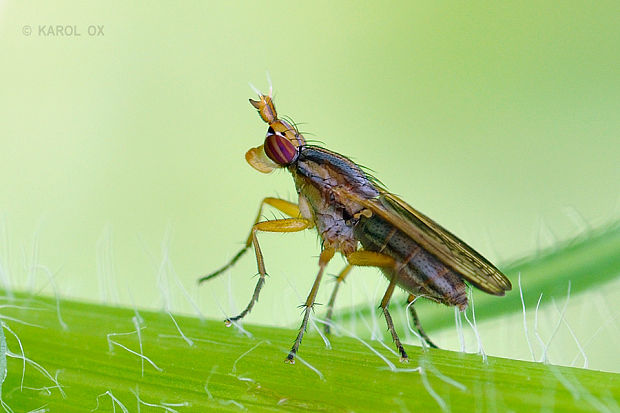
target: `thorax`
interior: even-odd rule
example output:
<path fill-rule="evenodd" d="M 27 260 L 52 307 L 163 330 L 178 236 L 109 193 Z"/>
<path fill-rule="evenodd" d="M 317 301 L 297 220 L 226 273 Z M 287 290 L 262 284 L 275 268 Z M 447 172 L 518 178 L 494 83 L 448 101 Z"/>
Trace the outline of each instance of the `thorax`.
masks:
<path fill-rule="evenodd" d="M 376 197 L 379 193 L 367 176 L 357 165 L 345 157 L 322 148 L 309 146 L 302 148 L 298 160 L 288 168 L 293 176 L 299 197 L 300 208 L 302 213 L 311 215 L 305 217 L 314 221 L 325 246 L 332 247 L 346 255 L 356 250 L 358 243 L 354 235 L 354 228 L 357 223 L 354 217 L 363 207 L 340 194 L 345 193 L 352 193 L 365 199 Z"/>

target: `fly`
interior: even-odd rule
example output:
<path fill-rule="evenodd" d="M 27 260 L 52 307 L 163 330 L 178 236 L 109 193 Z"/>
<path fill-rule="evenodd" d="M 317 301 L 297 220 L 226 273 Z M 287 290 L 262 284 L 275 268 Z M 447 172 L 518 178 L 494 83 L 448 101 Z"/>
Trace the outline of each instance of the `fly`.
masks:
<path fill-rule="evenodd" d="M 295 232 L 316 228 L 322 241 L 318 273 L 304 305 L 303 321 L 295 341 L 285 361 L 294 363 L 326 267 L 337 251 L 349 262 L 339 275 L 327 309 L 327 319 L 331 319 L 334 303 L 339 286 L 354 266 L 378 267 L 390 282 L 379 305 L 402 361 L 407 361 L 408 357 L 395 329 L 388 306 L 396 286 L 408 292 L 410 304 L 419 296 L 450 306 L 456 306 L 463 312 L 468 306 L 466 282 L 489 294 L 502 296 L 513 287 L 508 278 L 491 263 L 457 237 L 386 189 L 375 179 L 348 158 L 324 148 L 309 144 L 295 126 L 278 117 L 270 89 L 268 96 L 258 92 L 259 99 L 249 101 L 269 127 L 263 145 L 250 149 L 245 156 L 248 163 L 259 172 L 268 173 L 279 168 L 286 168 L 292 175 L 298 195 L 298 203 L 293 203 L 283 199 L 268 197 L 261 202 L 258 213 L 244 247 L 222 268 L 199 279 L 199 283 L 214 278 L 232 266 L 252 246 L 256 256 L 259 278 L 250 302 L 240 314 L 225 321 L 229 324 L 245 317 L 253 308 L 265 283 L 266 269 L 257 236 L 259 232 Z M 262 211 L 266 204 L 285 214 L 288 218 L 261 221 Z M 423 330 L 412 303 L 409 307 L 417 329 L 429 346 L 436 347 Z"/>

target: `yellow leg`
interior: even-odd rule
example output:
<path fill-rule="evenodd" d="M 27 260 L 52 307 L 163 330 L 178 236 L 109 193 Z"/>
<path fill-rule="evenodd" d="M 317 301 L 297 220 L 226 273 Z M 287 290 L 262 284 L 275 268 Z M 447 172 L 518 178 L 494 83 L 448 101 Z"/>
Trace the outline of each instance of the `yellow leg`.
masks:
<path fill-rule="evenodd" d="M 258 241 L 256 233 L 259 231 L 270 232 L 296 232 L 304 230 L 312 226 L 311 222 L 302 218 L 289 218 L 277 220 L 259 222 L 253 225 L 251 235 L 251 242 L 254 247 L 259 275 L 259 279 L 257 283 L 252 297 L 247 307 L 237 316 L 227 319 L 226 322 L 228 325 L 232 322 L 243 318 L 250 312 L 257 301 L 261 290 L 265 282 L 266 273 L 263 256 Z"/>
<path fill-rule="evenodd" d="M 340 286 L 353 267 L 350 263 L 342 270 L 336 279 L 336 283 L 329 301 L 327 309 L 327 313 L 326 318 L 327 324 L 325 324 L 324 329 L 325 333 L 328 334 L 330 333 L 330 325 L 332 318 L 334 305 L 336 296 Z"/>
<path fill-rule="evenodd" d="M 257 215 L 253 223 L 253 228 L 260 221 L 262 214 L 263 206 L 268 205 L 278 210 L 292 218 L 299 218 L 301 215 L 297 204 L 278 198 L 266 197 L 261 201 Z M 253 230 L 251 230 L 244 246 L 231 260 L 231 261 L 213 273 L 201 277 L 198 281 L 199 284 L 203 282 L 216 277 L 234 265 L 247 251 L 252 244 Z"/>
<path fill-rule="evenodd" d="M 294 364 L 294 359 L 302 340 L 304 333 L 306 329 L 310 313 L 314 304 L 322 276 L 329 261 L 333 258 L 335 251 L 333 248 L 327 248 L 322 251 L 319 258 L 319 271 L 310 292 L 304 305 L 304 317 L 297 337 L 285 361 L 286 363 Z"/>
<path fill-rule="evenodd" d="M 259 210 L 255 219 L 254 225 L 260 222 L 262 214 L 263 207 L 267 205 L 271 206 L 292 218 L 300 218 L 301 216 L 299 208 L 297 204 L 279 198 L 267 197 L 262 200 L 260 205 Z M 250 246 L 252 239 L 252 233 L 251 231 L 246 242 L 246 247 Z"/>
<path fill-rule="evenodd" d="M 390 283 L 381 301 L 380 307 L 384 314 L 388 328 L 392 336 L 394 342 L 401 356 L 401 361 L 405 362 L 408 361 L 408 357 L 397 334 L 390 314 L 388 310 L 388 305 L 395 288 L 398 276 L 399 268 L 396 261 L 391 257 L 381 253 L 361 250 L 354 252 L 346 257 L 350 265 L 361 266 L 371 266 L 392 269 L 393 274 L 390 280 Z"/>
<path fill-rule="evenodd" d="M 357 266 L 372 266 L 377 267 L 396 268 L 396 261 L 391 257 L 387 255 L 381 253 L 362 250 L 353 252 L 346 257 L 350 265 Z"/>
<path fill-rule="evenodd" d="M 341 272 L 336 279 L 336 283 L 328 304 L 326 319 L 327 323 L 324 329 L 326 333 L 330 333 L 330 327 L 329 322 L 331 322 L 335 300 L 338 291 L 341 284 L 354 266 L 365 266 L 388 267 L 395 267 L 395 261 L 389 256 L 376 252 L 359 250 L 346 257 L 349 263 Z"/>

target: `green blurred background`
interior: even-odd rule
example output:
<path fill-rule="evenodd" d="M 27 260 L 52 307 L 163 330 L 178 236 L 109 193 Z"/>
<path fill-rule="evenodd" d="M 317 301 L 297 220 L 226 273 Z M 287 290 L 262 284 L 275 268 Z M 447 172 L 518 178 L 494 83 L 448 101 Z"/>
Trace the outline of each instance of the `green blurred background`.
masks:
<path fill-rule="evenodd" d="M 219 279 L 197 288 L 194 280 L 226 263 L 244 242 L 262 197 L 277 195 L 294 200 L 294 189 L 288 173 L 260 174 L 245 164 L 244 151 L 261 143 L 267 128 L 246 100 L 254 95 L 247 82 L 267 91 L 266 70 L 272 76 L 278 113 L 292 117 L 307 135 L 373 169 L 388 188 L 456 233 L 499 265 L 619 218 L 620 170 L 620 31 L 618 2 L 306 2 L 184 2 L 128 3 L 36 2 L 0 1 L 0 263 L 13 288 L 50 292 L 49 269 L 62 296 L 156 309 L 166 304 L 174 311 L 195 312 L 179 287 L 182 283 L 204 316 L 215 318 L 234 313 L 246 305 L 254 287 L 256 267 L 252 253 Z M 288 235 L 265 234 L 261 239 L 270 278 L 248 322 L 296 327 L 300 320 L 297 308 L 314 279 L 319 248 L 315 233 Z M 339 307 L 378 302 L 386 282 L 373 270 L 357 270 L 342 291 Z M 522 337 L 519 317 L 483 337 L 496 355 L 527 357 L 525 340 L 515 344 L 511 334 Z M 601 312 L 587 313 L 576 307 L 572 325 L 601 325 Z M 620 298 L 618 282 L 595 293 L 612 304 Z M 74 26 L 80 36 L 44 35 L 55 25 Z M 332 287 L 325 282 L 317 301 L 326 303 Z M 455 335 L 452 330 L 439 340 L 450 349 Z M 335 274 L 345 263 L 336 258 L 328 270 Z M 103 26 L 103 34 L 89 36 L 90 25 Z M 593 331 L 577 331 L 585 341 Z"/>

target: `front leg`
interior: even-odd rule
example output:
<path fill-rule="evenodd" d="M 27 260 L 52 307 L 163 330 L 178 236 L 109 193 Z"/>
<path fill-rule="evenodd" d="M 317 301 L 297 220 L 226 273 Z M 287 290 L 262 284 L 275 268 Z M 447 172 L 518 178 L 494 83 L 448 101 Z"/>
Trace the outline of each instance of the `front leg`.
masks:
<path fill-rule="evenodd" d="M 250 312 L 257 301 L 261 290 L 265 282 L 266 273 L 263 256 L 258 242 L 257 235 L 257 231 L 272 232 L 297 232 L 312 227 L 312 223 L 304 218 L 289 218 L 276 220 L 259 222 L 253 225 L 250 238 L 251 243 L 254 247 L 259 275 L 259 279 L 257 283 L 251 299 L 247 307 L 238 315 L 226 320 L 227 325 L 244 317 Z"/>
<path fill-rule="evenodd" d="M 254 227 L 259 223 L 262 215 L 263 206 L 268 205 L 278 210 L 292 218 L 301 218 L 301 213 L 299 207 L 297 204 L 278 198 L 266 197 L 261 201 L 258 212 L 254 221 L 252 229 L 243 248 L 225 265 L 216 271 L 202 277 L 198 281 L 199 284 L 203 282 L 216 277 L 224 272 L 235 264 L 247 251 L 252 244 Z M 266 221 L 270 223 L 274 221 Z"/>

